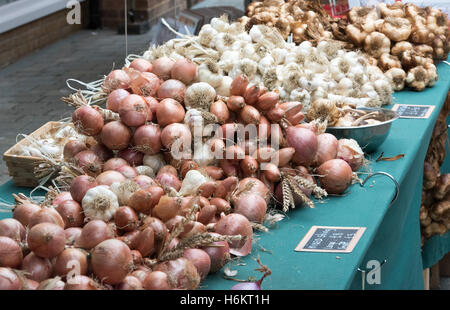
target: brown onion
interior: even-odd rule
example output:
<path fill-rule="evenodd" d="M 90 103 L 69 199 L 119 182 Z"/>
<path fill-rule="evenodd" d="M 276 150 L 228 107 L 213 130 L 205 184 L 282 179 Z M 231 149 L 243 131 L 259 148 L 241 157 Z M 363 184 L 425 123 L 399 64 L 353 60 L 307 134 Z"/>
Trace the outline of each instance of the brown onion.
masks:
<path fill-rule="evenodd" d="M 129 68 L 132 68 L 141 72 L 151 72 L 152 70 L 152 65 L 148 60 L 141 58 L 136 58 L 130 63 Z"/>
<path fill-rule="evenodd" d="M 88 190 L 98 185 L 94 178 L 90 176 L 86 175 L 80 175 L 75 178 L 72 182 L 70 188 L 70 193 L 74 200 L 78 202 L 81 202 L 85 195 Z"/>
<path fill-rule="evenodd" d="M 21 279 L 19 277 L 12 269 L 3 267 L 0 267 L 0 290 L 21 290 L 23 287 L 23 283 Z"/>
<path fill-rule="evenodd" d="M 69 279 L 65 285 L 64 290 L 99 290 L 100 288 L 99 284 L 89 277 L 84 275 L 75 275 L 73 278 Z"/>
<path fill-rule="evenodd" d="M 95 109 L 88 105 L 84 105 L 76 109 L 72 115 L 72 121 L 77 129 L 82 133 L 89 136 L 94 136 L 100 133 L 104 124 L 103 116 Z"/>
<path fill-rule="evenodd" d="M 53 206 L 57 206 L 61 203 L 68 200 L 73 200 L 72 196 L 71 196 L 70 192 L 60 192 L 53 198 L 52 203 Z"/>
<path fill-rule="evenodd" d="M 310 165 L 314 161 L 318 148 L 318 142 L 317 137 L 313 131 L 304 128 L 294 127 L 291 126 L 287 128 L 286 133 L 287 142 L 289 146 L 295 148 L 295 153 L 292 159 L 294 163 L 304 165 Z"/>
<path fill-rule="evenodd" d="M 135 132 L 133 136 L 133 142 L 136 148 L 142 152 L 148 155 L 153 155 L 159 153 L 162 147 L 161 138 L 161 131 L 159 126 L 155 124 L 150 124 L 146 125 L 141 125 Z"/>
<path fill-rule="evenodd" d="M 210 246 L 202 247 L 202 249 L 207 253 L 210 258 L 210 273 L 214 273 L 220 270 L 230 259 L 230 249 L 228 243 L 225 241 L 219 241 L 211 244 Z M 216 233 L 210 233 L 211 236 L 220 236 L 220 234 Z"/>
<path fill-rule="evenodd" d="M 64 228 L 65 224 L 63 219 L 59 213 L 52 207 L 45 207 L 43 208 L 42 208 L 38 211 L 34 213 L 32 217 L 30 218 L 29 227 L 30 228 L 38 224 L 43 223 L 50 223 L 55 224 L 61 227 L 62 228 Z"/>
<path fill-rule="evenodd" d="M 169 277 L 165 272 L 159 271 L 153 271 L 147 276 L 145 280 L 142 284 L 143 284 L 144 289 L 149 290 L 168 290 L 173 289 L 169 283 Z"/>
<path fill-rule="evenodd" d="M 267 204 L 264 198 L 256 194 L 248 194 L 239 197 L 234 204 L 234 212 L 238 214 L 244 215 L 249 221 L 258 223 L 262 223 L 267 209 Z"/>
<path fill-rule="evenodd" d="M 82 232 L 82 228 L 78 227 L 71 227 L 64 230 L 66 241 L 66 245 L 73 245 L 77 243 L 78 243 L 79 237 L 80 237 Z"/>
<path fill-rule="evenodd" d="M 36 290 L 39 286 L 40 283 L 36 281 L 29 279 L 24 279 L 23 282 L 23 290 Z"/>
<path fill-rule="evenodd" d="M 116 224 L 117 228 L 125 232 L 134 231 L 132 230 L 138 229 L 137 228 L 139 224 L 139 219 L 137 215 L 133 209 L 127 206 L 122 206 L 117 209 L 114 216 L 114 223 Z"/>
<path fill-rule="evenodd" d="M 73 158 L 76 154 L 82 151 L 86 151 L 87 150 L 87 146 L 86 145 L 83 141 L 77 140 L 71 140 L 66 143 L 64 147 L 63 152 L 64 159 L 69 160 Z"/>
<path fill-rule="evenodd" d="M 348 163 L 341 159 L 332 159 L 324 163 L 317 168 L 317 172 L 319 175 L 319 179 L 322 187 L 330 194 L 340 194 L 344 192 L 351 184 L 353 175 L 351 167 Z"/>
<path fill-rule="evenodd" d="M 246 75 L 242 74 L 240 74 L 234 78 L 230 86 L 230 95 L 233 96 L 244 96 L 244 94 L 246 90 L 249 83 L 249 81 Z"/>
<path fill-rule="evenodd" d="M 134 231 L 128 232 L 123 235 L 124 236 L 117 237 L 117 239 L 123 242 L 132 250 L 134 250 L 136 247 L 137 243 L 137 239 L 139 236 L 140 231 L 136 230 Z"/>
<path fill-rule="evenodd" d="M 66 276 L 69 272 L 73 270 L 77 275 L 86 275 L 88 270 L 88 253 L 80 249 L 76 248 L 65 248 L 56 258 L 56 260 L 53 266 L 53 271 L 55 275 L 60 276 Z"/>
<path fill-rule="evenodd" d="M 131 166 L 137 166 L 142 165 L 143 161 L 143 158 L 144 154 L 131 148 L 127 148 L 125 149 L 120 151 L 117 155 L 118 157 L 122 158 L 127 161 L 127 163 Z"/>
<path fill-rule="evenodd" d="M 169 79 L 162 83 L 159 88 L 157 92 L 158 101 L 159 100 L 170 98 L 176 100 L 176 101 L 181 103 L 184 101 L 184 97 L 186 89 L 186 86 L 181 81 L 173 79 Z"/>
<path fill-rule="evenodd" d="M 68 200 L 63 202 L 56 207 L 56 211 L 60 214 L 64 222 L 64 228 L 75 227 L 81 227 L 84 222 L 84 215 L 83 210 L 80 204 L 73 200 Z"/>
<path fill-rule="evenodd" d="M 27 278 L 31 279 L 35 281 L 40 282 L 51 277 L 53 271 L 53 267 L 50 260 L 47 258 L 42 258 L 36 255 L 35 253 L 31 252 L 24 258 L 21 269 L 22 270 L 28 273 Z"/>
<path fill-rule="evenodd" d="M 129 128 L 119 121 L 112 121 L 104 125 L 101 134 L 101 140 L 103 144 L 111 150 L 121 150 L 126 148 L 131 140 L 131 131 Z"/>
<path fill-rule="evenodd" d="M 105 91 L 109 93 L 113 90 L 121 88 L 121 89 L 125 89 L 129 88 L 129 87 L 131 80 L 128 74 L 123 70 L 117 69 L 119 70 L 114 70 L 109 73 L 106 77 L 103 83 L 102 87 Z"/>
<path fill-rule="evenodd" d="M 161 263 L 156 267 L 155 271 L 161 271 L 167 274 L 168 278 L 169 284 L 175 288 L 191 290 L 196 288 L 200 283 L 200 277 L 198 273 L 196 268 L 192 262 L 185 258 L 182 257 L 177 259 Z"/>
<path fill-rule="evenodd" d="M 12 218 L 8 218 L 6 219 L 0 220 L 0 236 L 7 237 L 8 237 L 18 242 L 20 242 L 24 240 L 26 236 L 26 232 L 24 226 L 17 220 Z"/>
<path fill-rule="evenodd" d="M 206 225 L 211 222 L 217 212 L 217 207 L 214 205 L 207 205 L 200 210 L 197 215 L 197 221 L 205 225 Z"/>
<path fill-rule="evenodd" d="M 246 256 L 251 252 L 253 231 L 251 224 L 248 219 L 244 215 L 233 213 L 228 215 L 224 216 L 216 223 L 215 228 L 215 232 L 224 235 L 239 235 L 247 237 L 244 244 L 243 240 L 229 242 L 230 248 L 230 253 L 239 256 Z"/>
<path fill-rule="evenodd" d="M 148 72 L 143 72 L 139 74 L 131 81 L 130 85 L 133 93 L 137 95 L 141 95 L 145 97 L 150 96 L 154 96 L 156 93 L 161 83 L 159 78 L 155 74 Z"/>
<path fill-rule="evenodd" d="M 238 184 L 239 180 L 236 176 L 230 176 L 220 182 L 219 183 L 217 188 L 214 194 L 214 197 L 226 199 L 234 190 Z"/>
<path fill-rule="evenodd" d="M 131 251 L 125 243 L 116 239 L 110 239 L 102 242 L 93 249 L 91 256 L 92 269 L 95 275 L 105 283 L 113 285 L 121 282 L 126 277 L 132 266 L 132 260 Z"/>
<path fill-rule="evenodd" d="M 237 199 L 241 196 L 252 193 L 260 195 L 262 197 L 267 200 L 269 198 L 270 194 L 269 188 L 260 180 L 257 178 L 252 177 L 248 177 L 239 181 L 237 192 L 241 193 L 238 195 L 234 195 L 231 200 L 233 204 L 235 203 L 236 199 Z"/>
<path fill-rule="evenodd" d="M 171 71 L 171 78 L 174 79 L 178 80 L 182 82 L 187 85 L 193 82 L 197 75 L 197 65 L 190 60 L 191 59 L 181 58 L 176 61 L 173 65 Z"/>
<path fill-rule="evenodd" d="M 160 199 L 164 194 L 164 190 L 159 186 L 153 186 L 153 185 L 145 189 L 139 190 L 131 196 L 130 201 L 130 206 L 139 213 L 150 214 L 151 210 L 159 203 Z"/>
<path fill-rule="evenodd" d="M 283 148 L 277 151 L 277 153 L 275 157 L 278 161 L 278 167 L 283 167 L 287 165 L 288 165 L 295 153 L 295 149 L 291 147 L 285 147 L 287 148 Z"/>
<path fill-rule="evenodd" d="M 121 121 L 128 126 L 133 127 L 137 127 L 143 125 L 148 119 L 148 115 L 150 112 L 150 120 L 151 118 L 151 112 L 149 107 L 145 100 L 142 96 L 131 94 L 122 100 L 119 105 L 119 113 Z"/>
<path fill-rule="evenodd" d="M 200 249 L 191 248 L 189 249 L 184 250 L 183 257 L 191 261 L 197 269 L 198 272 L 202 280 L 206 278 L 206 277 L 210 271 L 211 267 L 211 260 L 209 256 L 205 251 Z"/>
<path fill-rule="evenodd" d="M 94 247 L 103 241 L 114 237 L 114 232 L 108 224 L 103 221 L 99 220 L 92 220 L 86 224 L 83 228 L 80 236 L 76 244 L 76 246 L 83 248 L 88 250 Z"/>
<path fill-rule="evenodd" d="M 65 242 L 66 241 L 64 231 L 60 226 L 50 223 L 41 223 L 32 227 L 27 237 L 27 242 L 30 250 L 34 252 L 37 255 L 44 258 L 50 258 L 54 257 L 64 250 Z"/>
<path fill-rule="evenodd" d="M 7 267 L 16 268 L 20 266 L 22 262 L 23 258 L 22 250 L 18 242 L 8 237 L 0 236 L 0 267 Z"/>
<path fill-rule="evenodd" d="M 114 170 L 121 167 L 121 166 L 128 165 L 128 163 L 125 159 L 121 158 L 112 158 L 108 160 L 107 160 L 104 165 L 103 167 L 103 171 Z"/>
<path fill-rule="evenodd" d="M 165 195 L 161 197 L 158 203 L 153 209 L 152 214 L 160 219 L 164 222 L 166 222 L 177 215 L 180 208 L 180 201 L 174 197 L 170 197 Z"/>
<path fill-rule="evenodd" d="M 257 102 L 260 95 L 261 97 L 261 89 L 256 85 L 251 85 L 253 86 L 249 86 L 245 91 L 243 96 L 246 103 L 247 104 L 251 105 L 255 105 Z"/>
<path fill-rule="evenodd" d="M 13 218 L 19 221 L 23 226 L 27 227 L 33 214 L 38 211 L 41 210 L 41 207 L 35 204 L 29 203 L 22 203 L 24 204 L 19 204 L 14 207 L 13 212 Z"/>
<path fill-rule="evenodd" d="M 117 289 L 120 290 L 143 290 L 143 287 L 141 281 L 137 278 L 133 276 L 129 275 L 124 278 L 121 283 L 118 284 Z"/>
<path fill-rule="evenodd" d="M 90 150 L 99 157 L 102 161 L 102 162 L 108 160 L 113 157 L 114 153 L 103 144 L 102 143 L 98 143 L 93 146 L 92 146 Z"/>
<path fill-rule="evenodd" d="M 223 124 L 228 120 L 230 116 L 230 112 L 225 102 L 221 100 L 216 101 L 210 105 L 210 113 L 214 114 L 217 118 L 219 123 Z"/>
<path fill-rule="evenodd" d="M 76 154 L 74 158 L 74 160 L 78 167 L 80 167 L 86 174 L 91 175 L 95 175 L 102 171 L 102 160 L 93 152 L 89 150 L 85 151 L 82 151 Z"/>
<path fill-rule="evenodd" d="M 158 124 L 162 127 L 175 123 L 179 123 L 183 121 L 185 116 L 185 112 L 184 108 L 178 101 L 171 98 L 167 98 L 159 102 L 157 109 L 156 116 Z"/>
<path fill-rule="evenodd" d="M 175 64 L 175 61 L 174 61 L 168 57 L 164 56 L 159 58 L 152 63 L 152 72 L 162 79 L 165 80 L 169 79 L 171 76 L 171 72 Z"/>
<path fill-rule="evenodd" d="M 124 176 L 124 177 L 128 179 L 132 179 L 138 176 L 139 174 L 136 168 L 126 165 L 125 165 L 118 168 L 115 170 L 120 173 Z"/>
<path fill-rule="evenodd" d="M 146 228 L 139 232 L 139 234 L 136 240 L 136 244 L 135 249 L 141 253 L 142 257 L 145 257 L 150 256 L 156 251 L 155 244 L 155 235 L 153 229 L 150 227 L 146 227 Z"/>
<path fill-rule="evenodd" d="M 224 172 L 223 171 L 220 167 L 212 166 L 207 166 L 203 168 L 207 175 L 213 179 L 216 180 L 220 180 L 224 176 Z"/>
<path fill-rule="evenodd" d="M 273 90 L 262 95 L 258 98 L 256 106 L 261 110 L 266 111 L 273 109 L 278 102 L 279 100 L 279 94 Z"/>
<path fill-rule="evenodd" d="M 121 182 L 126 180 L 125 176 L 119 172 L 111 170 L 108 170 L 104 172 L 97 176 L 96 181 L 98 185 L 105 185 L 109 186 L 114 183 L 117 182 Z"/>
<path fill-rule="evenodd" d="M 133 259 L 133 265 L 136 266 L 141 265 L 143 262 L 143 258 L 140 252 L 136 250 L 131 250 L 131 254 Z"/>
<path fill-rule="evenodd" d="M 243 97 L 241 96 L 230 96 L 227 101 L 226 103 L 229 110 L 234 112 L 238 112 L 245 106 L 245 102 Z"/>
<path fill-rule="evenodd" d="M 315 162 L 314 160 L 315 165 L 320 165 L 325 162 L 331 159 L 335 159 L 337 155 L 338 149 L 338 141 L 334 135 L 328 133 L 324 133 L 317 136 L 318 143 L 318 147 L 316 155 Z"/>
<path fill-rule="evenodd" d="M 337 158 L 344 160 L 349 164 L 353 171 L 357 171 L 362 165 L 364 161 L 364 153 L 355 140 L 347 139 L 340 139 L 338 142 L 337 154 Z"/>
<path fill-rule="evenodd" d="M 239 113 L 239 115 L 245 124 L 254 124 L 256 125 L 260 123 L 261 119 L 261 115 L 258 110 L 254 107 L 250 105 L 245 105 Z"/>
<path fill-rule="evenodd" d="M 217 214 L 219 214 L 223 212 L 225 213 L 229 213 L 231 209 L 231 207 L 230 203 L 226 200 L 221 198 L 216 197 L 210 199 L 210 205 L 212 205 L 216 206 L 217 212 Z"/>
<path fill-rule="evenodd" d="M 108 95 L 106 104 L 106 108 L 112 111 L 117 113 L 119 110 L 119 105 L 121 101 L 125 98 L 131 94 L 126 90 L 124 89 L 117 89 L 113 91 Z"/>

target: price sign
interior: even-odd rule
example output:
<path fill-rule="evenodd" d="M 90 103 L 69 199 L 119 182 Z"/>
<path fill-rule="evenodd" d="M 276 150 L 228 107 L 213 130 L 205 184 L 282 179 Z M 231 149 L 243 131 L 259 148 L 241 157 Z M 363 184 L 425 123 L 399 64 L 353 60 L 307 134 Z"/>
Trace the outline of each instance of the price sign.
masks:
<path fill-rule="evenodd" d="M 434 110 L 434 106 L 419 105 L 399 104 L 395 104 L 393 108 L 391 109 L 394 111 L 398 114 L 400 118 L 414 118 L 425 119 L 429 117 L 433 111 Z"/>
<path fill-rule="evenodd" d="M 352 252 L 357 243 L 366 229 L 365 227 L 343 227 L 321 226 L 312 226 L 311 228 L 295 249 L 295 251 L 320 252 L 327 252 L 348 253 Z"/>

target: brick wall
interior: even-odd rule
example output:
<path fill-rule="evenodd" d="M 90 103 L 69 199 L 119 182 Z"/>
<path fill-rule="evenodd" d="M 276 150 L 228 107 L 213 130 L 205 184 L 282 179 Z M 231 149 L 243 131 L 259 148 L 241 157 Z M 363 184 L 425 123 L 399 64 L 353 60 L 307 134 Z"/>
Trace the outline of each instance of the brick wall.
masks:
<path fill-rule="evenodd" d="M 43 47 L 47 45 L 71 34 L 87 26 L 89 19 L 89 9 L 88 2 L 86 1 L 81 4 L 82 11 L 81 13 L 82 23 L 79 25 L 75 24 L 71 25 L 66 22 L 66 15 L 71 10 L 67 9 L 59 11 L 1 34 L 0 35 L 0 68 L 12 63 L 35 50 Z"/>
<path fill-rule="evenodd" d="M 158 20 L 161 17 L 174 15 L 175 9 L 179 11 L 187 8 L 187 0 L 135 0 L 133 1 L 128 1 L 128 9 L 130 9 L 133 2 L 135 12 L 136 20 L 140 21 L 147 20 L 151 24 L 155 24 Z M 115 28 L 124 23 L 124 2 L 115 0 L 100 0 L 100 13 L 102 26 L 106 28 Z M 201 0 L 191 0 L 191 5 L 203 1 Z"/>

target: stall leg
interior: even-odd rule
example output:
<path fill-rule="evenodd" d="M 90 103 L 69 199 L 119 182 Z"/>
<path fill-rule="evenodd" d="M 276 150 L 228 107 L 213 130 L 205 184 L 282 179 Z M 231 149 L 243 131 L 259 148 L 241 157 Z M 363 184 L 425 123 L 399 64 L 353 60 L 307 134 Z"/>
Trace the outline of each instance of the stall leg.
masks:
<path fill-rule="evenodd" d="M 432 290 L 436 290 L 440 289 L 440 279 L 439 268 L 439 264 L 435 264 L 431 269 L 430 288 Z"/>

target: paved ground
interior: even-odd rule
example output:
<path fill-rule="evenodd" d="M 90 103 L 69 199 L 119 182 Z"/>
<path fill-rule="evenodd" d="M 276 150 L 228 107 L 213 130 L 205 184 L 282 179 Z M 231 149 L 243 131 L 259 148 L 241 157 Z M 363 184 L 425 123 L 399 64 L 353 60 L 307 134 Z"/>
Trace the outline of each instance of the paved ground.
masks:
<path fill-rule="evenodd" d="M 124 37 L 117 34 L 113 31 L 104 30 L 94 31 L 84 30 L 33 53 L 13 64 L 0 70 L 0 151 L 2 155 L 10 147 L 15 144 L 17 134 L 22 133 L 28 134 L 48 121 L 57 120 L 70 116 L 73 110 L 60 101 L 60 97 L 67 96 L 70 92 L 65 83 L 66 79 L 72 78 L 87 82 L 97 80 L 114 67 L 120 67 L 123 63 L 126 55 Z M 152 30 L 148 34 L 128 36 L 128 52 L 140 54 L 145 50 L 152 37 Z M 9 179 L 7 169 L 2 160 L 0 167 L 0 185 Z M 223 0 L 208 0 L 195 6 L 198 7 L 223 5 Z M 233 5 L 242 10 L 244 9 L 243 0 L 229 0 L 226 5 Z M 442 278 L 441 283 L 441 289 L 450 290 L 450 278 Z"/>

